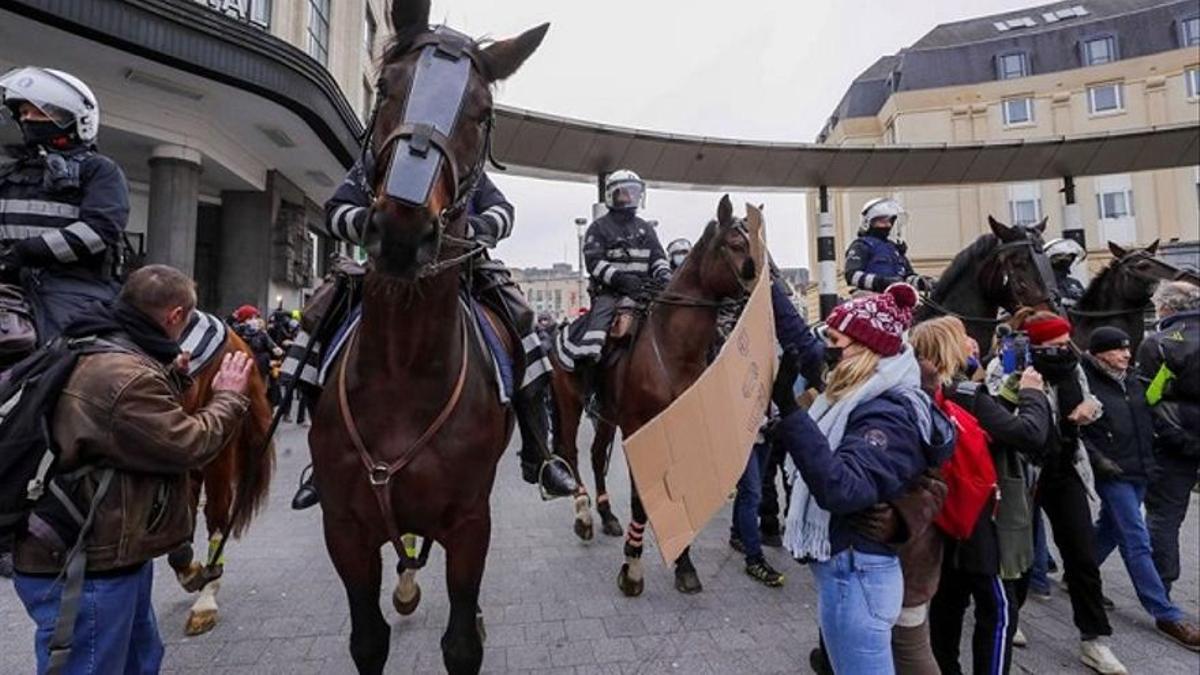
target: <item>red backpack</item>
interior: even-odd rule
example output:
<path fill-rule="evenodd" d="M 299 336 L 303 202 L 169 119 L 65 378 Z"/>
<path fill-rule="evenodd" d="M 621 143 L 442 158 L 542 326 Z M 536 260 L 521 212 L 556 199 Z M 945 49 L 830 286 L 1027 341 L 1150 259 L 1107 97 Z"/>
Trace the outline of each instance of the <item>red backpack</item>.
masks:
<path fill-rule="evenodd" d="M 962 407 L 945 397 L 939 387 L 935 395 L 935 403 L 954 423 L 957 434 L 954 451 L 941 468 L 948 490 L 943 507 L 933 522 L 946 534 L 954 539 L 965 540 L 969 538 L 981 513 L 996 490 L 997 478 L 992 457 L 989 450 L 989 436 L 980 426 L 976 417 Z"/>

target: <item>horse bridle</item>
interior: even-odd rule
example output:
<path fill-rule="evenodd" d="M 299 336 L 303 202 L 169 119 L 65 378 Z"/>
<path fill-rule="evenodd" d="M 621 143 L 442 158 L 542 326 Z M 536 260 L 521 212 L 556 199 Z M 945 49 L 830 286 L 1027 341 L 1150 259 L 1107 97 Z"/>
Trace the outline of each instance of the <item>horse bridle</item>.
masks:
<path fill-rule="evenodd" d="M 1141 315 L 1147 311 L 1148 307 L 1137 307 L 1128 309 L 1106 310 L 1082 310 L 1071 308 L 1067 310 L 1069 315 L 1087 318 L 1109 318 L 1132 315 Z M 1131 260 L 1144 258 L 1168 268 L 1176 272 L 1176 278 L 1186 272 L 1163 261 L 1155 259 L 1147 250 L 1136 250 L 1127 252 L 1112 263 L 1113 267 L 1120 268 Z M 1158 277 L 1141 274 L 1134 269 L 1127 272 L 1137 278 L 1141 278 L 1150 281 L 1160 281 Z"/>
<path fill-rule="evenodd" d="M 1000 260 L 1002 252 L 1018 249 L 1027 249 L 1046 294 L 1040 300 L 1032 302 L 1032 306 L 1053 301 L 1057 290 L 1057 284 L 1048 260 L 1035 243 L 1027 238 L 1001 243 L 991 250 L 982 262 L 979 277 L 981 281 L 997 274 L 991 269 L 993 262 Z M 960 314 L 942 305 L 927 295 L 922 298 L 922 303 L 942 315 L 952 316 L 966 323 L 996 325 L 1004 320 L 994 317 L 983 317 Z M 984 283 L 986 287 L 993 285 Z"/>
<path fill-rule="evenodd" d="M 668 294 L 666 290 L 648 301 L 652 305 L 656 303 L 678 306 L 722 309 L 733 308 L 744 302 L 752 290 L 757 277 L 748 282 L 742 278 L 741 272 L 728 247 L 722 246 L 720 252 L 722 259 L 741 288 L 741 294 L 734 298 L 726 298 L 718 300 L 709 300 L 672 292 Z M 731 226 L 744 240 L 749 249 L 751 243 L 749 232 L 744 219 L 737 219 Z"/>
<path fill-rule="evenodd" d="M 386 99 L 385 80 L 381 77 L 377 85 L 377 97 L 366 130 L 360 159 L 374 195 L 367 217 L 369 222 L 382 189 L 383 197 L 417 209 L 428 204 L 443 163 L 449 167 L 454 192 L 451 202 L 436 214 L 435 254 L 432 262 L 426 263 L 416 272 L 419 279 L 434 276 L 483 254 L 487 248 L 479 242 L 445 233 L 446 227 L 463 216 L 488 162 L 501 169 L 492 152 L 494 110 L 482 121 L 483 139 L 479 153 L 465 174 L 460 174 L 460 164 L 451 146 L 449 135 L 455 129 L 469 86 L 472 72 L 483 74 L 488 68 L 471 38 L 448 27 L 440 26 L 415 38 L 405 53 L 419 52 L 417 69 L 406 98 L 402 121 L 384 139 L 376 152 L 371 147 L 380 108 Z M 447 258 L 440 258 L 443 243 L 466 249 L 465 253 Z M 386 156 L 390 150 L 392 154 L 381 184 L 376 160 Z"/>

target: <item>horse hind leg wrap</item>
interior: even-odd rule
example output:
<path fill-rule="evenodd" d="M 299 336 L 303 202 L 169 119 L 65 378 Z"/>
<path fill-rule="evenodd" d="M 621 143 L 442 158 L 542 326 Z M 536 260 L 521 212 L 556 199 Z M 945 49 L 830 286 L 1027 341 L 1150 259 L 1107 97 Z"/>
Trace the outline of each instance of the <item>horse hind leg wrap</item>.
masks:
<path fill-rule="evenodd" d="M 640 560 L 643 552 L 645 523 L 630 522 L 624 547 L 624 552 L 627 559 L 636 559 Z"/>

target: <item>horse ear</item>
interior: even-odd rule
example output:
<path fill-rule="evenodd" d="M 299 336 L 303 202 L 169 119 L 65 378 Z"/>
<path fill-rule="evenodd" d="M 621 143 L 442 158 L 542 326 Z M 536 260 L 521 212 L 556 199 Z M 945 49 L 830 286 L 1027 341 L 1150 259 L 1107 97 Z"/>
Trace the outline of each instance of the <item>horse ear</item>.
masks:
<path fill-rule="evenodd" d="M 1011 239 L 1012 228 L 997 220 L 989 214 L 988 219 L 989 226 L 993 233 L 1002 241 L 1007 241 Z"/>
<path fill-rule="evenodd" d="M 490 78 L 492 82 L 504 80 L 514 74 L 541 44 L 550 27 L 550 23 L 545 23 L 523 33 L 515 38 L 496 42 L 486 47 L 482 53 L 488 68 Z"/>
<path fill-rule="evenodd" d="M 1108 245 L 1110 251 L 1115 257 L 1119 258 L 1125 256 L 1127 253 L 1127 251 L 1117 244 L 1109 240 Z"/>
<path fill-rule="evenodd" d="M 717 220 L 720 226 L 724 227 L 730 224 L 733 220 L 733 209 L 732 202 L 728 194 L 725 194 L 719 202 L 717 213 Z"/>
<path fill-rule="evenodd" d="M 430 0 L 393 0 L 390 14 L 390 18 L 393 31 L 397 32 L 414 27 L 427 27 L 430 11 Z"/>
<path fill-rule="evenodd" d="M 1156 238 L 1145 250 L 1151 255 L 1155 255 L 1157 252 L 1159 246 L 1160 240 Z"/>
<path fill-rule="evenodd" d="M 1033 229 L 1037 230 L 1040 234 L 1044 234 L 1047 224 L 1048 220 L 1048 216 L 1044 216 L 1038 223 L 1033 226 Z"/>

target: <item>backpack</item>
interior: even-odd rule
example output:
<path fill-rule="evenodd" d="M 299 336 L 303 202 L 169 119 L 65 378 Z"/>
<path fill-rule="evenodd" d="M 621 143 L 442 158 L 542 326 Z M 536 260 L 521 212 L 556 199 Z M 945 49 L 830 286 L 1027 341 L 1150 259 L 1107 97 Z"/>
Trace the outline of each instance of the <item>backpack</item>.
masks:
<path fill-rule="evenodd" d="M 954 452 L 941 468 L 948 490 L 943 507 L 933 522 L 947 535 L 958 540 L 969 539 L 981 513 L 997 489 L 997 475 L 989 447 L 990 437 L 981 427 L 976 417 L 961 406 L 946 398 L 939 387 L 935 395 L 935 403 L 954 423 L 957 433 Z"/>

